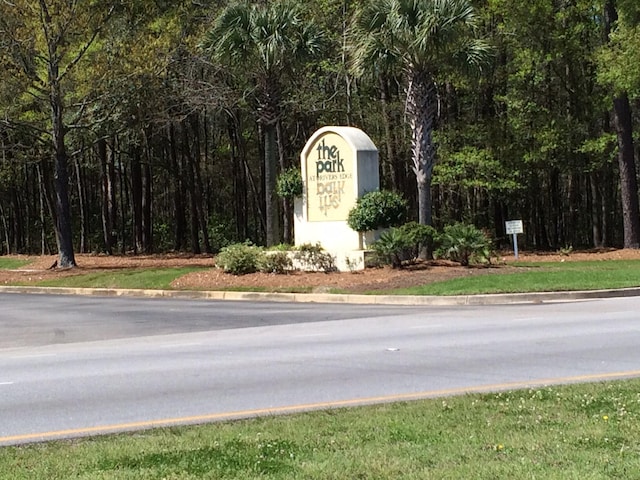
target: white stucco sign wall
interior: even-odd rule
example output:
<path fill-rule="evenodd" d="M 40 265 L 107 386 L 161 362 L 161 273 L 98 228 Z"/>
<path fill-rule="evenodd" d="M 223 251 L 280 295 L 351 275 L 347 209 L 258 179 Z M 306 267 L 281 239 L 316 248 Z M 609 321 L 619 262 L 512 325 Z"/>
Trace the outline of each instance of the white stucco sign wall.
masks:
<path fill-rule="evenodd" d="M 307 243 L 315 244 L 319 242 L 325 249 L 335 255 L 338 263 L 342 261 L 341 257 L 363 248 L 360 234 L 350 229 L 346 222 L 349 213 L 358 198 L 367 192 L 379 189 L 378 154 L 377 149 L 369 137 L 359 129 L 351 127 L 329 126 L 320 129 L 309 139 L 301 153 L 301 167 L 304 186 L 303 198 L 298 200 L 295 209 L 295 245 L 301 245 Z"/>

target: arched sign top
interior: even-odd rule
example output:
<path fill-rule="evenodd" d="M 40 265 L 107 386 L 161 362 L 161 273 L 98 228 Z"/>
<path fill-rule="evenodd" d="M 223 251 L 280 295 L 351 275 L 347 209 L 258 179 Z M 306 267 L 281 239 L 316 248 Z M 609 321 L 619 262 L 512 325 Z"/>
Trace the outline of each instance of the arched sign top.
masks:
<path fill-rule="evenodd" d="M 327 126 L 319 129 L 312 135 L 305 145 L 302 152 L 302 157 L 307 158 L 310 153 L 311 149 L 317 148 L 316 144 L 319 138 L 329 133 L 335 134 L 341 137 L 345 143 L 347 143 L 352 151 L 377 151 L 376 147 L 368 135 L 358 128 L 345 126 Z"/>
<path fill-rule="evenodd" d="M 306 144 L 301 155 L 301 167 L 306 194 L 307 220 L 311 222 L 346 221 L 349 212 L 362 192 L 377 189 L 378 183 L 378 174 L 377 149 L 369 137 L 359 129 L 352 127 L 340 127 L 330 126 L 322 128 L 315 132 Z"/>

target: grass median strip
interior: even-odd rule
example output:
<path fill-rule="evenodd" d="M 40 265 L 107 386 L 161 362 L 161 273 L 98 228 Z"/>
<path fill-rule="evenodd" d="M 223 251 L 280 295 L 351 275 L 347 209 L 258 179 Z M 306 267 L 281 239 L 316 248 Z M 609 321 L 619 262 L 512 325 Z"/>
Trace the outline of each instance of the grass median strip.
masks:
<path fill-rule="evenodd" d="M 640 260 L 608 260 L 604 261 L 515 263 L 508 265 L 516 268 L 503 269 L 499 266 L 492 268 L 491 272 L 484 272 L 444 281 L 433 282 L 406 288 L 389 290 L 381 288 L 367 293 L 372 294 L 403 295 L 464 295 L 502 293 L 522 293 L 533 292 L 590 290 L 640 287 Z M 40 286 L 139 289 L 172 289 L 172 281 L 188 273 L 204 269 L 204 267 L 176 267 L 164 268 L 108 270 L 100 272 L 80 273 L 28 284 Z M 267 285 L 237 286 L 225 285 L 210 289 L 232 291 L 250 291 L 276 293 L 308 293 L 313 291 L 314 287 L 301 285 L 293 286 L 271 286 Z M 351 293 L 348 289 L 334 288 L 325 290 L 329 293 Z M 327 274 L 327 283 L 331 283 L 331 274 Z M 207 285 L 200 285 L 198 289 L 207 289 Z M 27 284 L 16 280 L 15 285 Z M 348 275 L 344 273 L 336 275 Z"/>
<path fill-rule="evenodd" d="M 100 288 L 145 289 L 171 289 L 171 283 L 177 278 L 188 273 L 204 269 L 200 267 L 182 267 L 178 268 L 138 269 L 130 269 L 118 271 L 109 271 L 74 275 L 56 279 L 39 281 L 36 286 L 55 287 Z"/>
<path fill-rule="evenodd" d="M 462 295 L 504 293 L 520 293 L 550 291 L 568 291 L 625 288 L 640 286 L 640 260 L 588 262 L 560 262 L 515 264 L 523 271 L 514 273 L 469 276 L 407 288 L 373 292 L 377 293 L 409 295 Z"/>
<path fill-rule="evenodd" d="M 640 380 L 540 388 L 335 410 L 197 426 L 151 430 L 133 435 L 119 435 L 0 449 L 0 478 L 25 479 L 39 478 L 144 479 L 262 478 L 281 479 L 401 478 L 406 479 L 445 478 L 543 478 L 547 479 L 588 478 L 633 478 L 640 468 Z"/>
<path fill-rule="evenodd" d="M 27 261 L 29 260 L 25 260 L 10 258 L 2 258 L 0 255 L 0 269 L 15 269 L 23 267 L 31 262 Z"/>

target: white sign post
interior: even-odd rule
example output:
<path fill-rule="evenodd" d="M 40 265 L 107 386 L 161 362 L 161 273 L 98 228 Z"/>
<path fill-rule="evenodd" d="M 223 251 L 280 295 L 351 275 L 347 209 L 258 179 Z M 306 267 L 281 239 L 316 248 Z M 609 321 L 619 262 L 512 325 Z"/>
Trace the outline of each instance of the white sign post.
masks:
<path fill-rule="evenodd" d="M 511 234 L 513 238 L 514 250 L 515 258 L 518 259 L 518 253 L 517 234 L 523 233 L 523 224 L 522 220 L 513 220 L 505 222 L 506 233 Z"/>

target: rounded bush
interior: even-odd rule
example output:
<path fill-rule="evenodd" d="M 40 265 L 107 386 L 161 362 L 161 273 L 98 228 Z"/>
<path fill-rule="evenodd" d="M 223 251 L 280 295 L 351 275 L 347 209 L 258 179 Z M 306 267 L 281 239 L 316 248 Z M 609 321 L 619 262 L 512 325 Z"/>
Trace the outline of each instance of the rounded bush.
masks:
<path fill-rule="evenodd" d="M 286 170 L 279 175 L 276 182 L 276 191 L 278 195 L 283 198 L 293 198 L 301 196 L 303 192 L 303 182 L 300 170 L 297 167 L 293 167 Z"/>
<path fill-rule="evenodd" d="M 294 259 L 302 265 L 304 269 L 314 271 L 319 271 L 327 273 L 333 272 L 337 270 L 335 263 L 335 259 L 332 255 L 325 251 L 323 247 L 317 242 L 315 245 L 307 243 L 296 247 Z"/>
<path fill-rule="evenodd" d="M 458 262 L 464 266 L 468 266 L 473 260 L 485 262 L 490 260 L 491 252 L 491 241 L 485 233 L 473 225 L 461 223 L 446 226 L 439 238 L 440 242 L 440 246 L 437 252 L 437 256 Z"/>
<path fill-rule="evenodd" d="M 287 252 L 283 251 L 267 251 L 258 264 L 258 270 L 263 273 L 284 274 L 293 269 L 293 263 Z"/>
<path fill-rule="evenodd" d="M 226 273 L 230 273 L 236 275 L 240 275 L 257 272 L 264 259 L 265 253 L 262 248 L 246 242 L 233 244 L 222 248 L 216 259 L 216 265 Z"/>
<path fill-rule="evenodd" d="M 399 226 L 405 222 L 407 211 L 407 201 L 398 193 L 386 190 L 368 192 L 357 200 L 356 204 L 349 213 L 347 221 L 349 227 L 358 232 L 365 232 L 385 228 Z"/>

